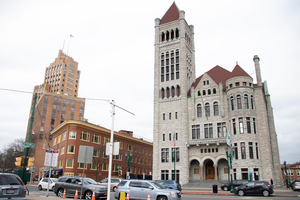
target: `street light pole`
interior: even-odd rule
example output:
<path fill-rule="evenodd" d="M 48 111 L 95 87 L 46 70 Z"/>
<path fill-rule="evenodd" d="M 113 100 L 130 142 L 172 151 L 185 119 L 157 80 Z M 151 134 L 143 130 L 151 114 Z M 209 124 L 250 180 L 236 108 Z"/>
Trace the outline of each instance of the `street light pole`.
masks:
<path fill-rule="evenodd" d="M 228 181 L 230 182 L 231 186 L 230 193 L 234 193 L 233 184 L 233 180 L 231 170 L 232 172 L 232 159 L 234 155 L 234 147 L 232 147 L 227 144 L 227 147 L 225 148 L 226 152 L 227 159 L 228 165 Z M 230 151 L 229 149 L 230 147 Z M 230 176 L 229 174 L 230 172 Z"/>
<path fill-rule="evenodd" d="M 130 179 L 130 176 L 128 175 L 128 177 L 127 175 L 128 173 L 129 174 L 129 173 L 130 171 L 129 161 L 130 163 L 132 159 L 132 153 L 131 151 L 129 157 L 127 152 L 125 153 L 125 157 L 127 164 L 127 170 L 126 177 L 127 176 L 126 178 L 129 179 Z"/>
<path fill-rule="evenodd" d="M 286 161 L 284 161 L 285 168 L 285 172 L 286 184 L 287 188 L 289 188 L 288 176 L 287 171 L 286 165 Z"/>

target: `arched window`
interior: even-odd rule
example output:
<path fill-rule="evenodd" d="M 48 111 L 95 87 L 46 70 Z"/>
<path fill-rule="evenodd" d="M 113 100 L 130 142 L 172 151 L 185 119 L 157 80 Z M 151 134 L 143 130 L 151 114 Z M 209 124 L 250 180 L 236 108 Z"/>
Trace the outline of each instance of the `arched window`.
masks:
<path fill-rule="evenodd" d="M 231 109 L 234 110 L 234 98 L 235 97 L 231 96 Z"/>
<path fill-rule="evenodd" d="M 210 107 L 209 103 L 206 103 L 205 106 L 205 111 L 206 117 L 210 116 Z"/>
<path fill-rule="evenodd" d="M 249 109 L 248 95 L 246 93 L 244 96 L 245 109 Z"/>
<path fill-rule="evenodd" d="M 214 110 L 214 116 L 218 116 L 219 114 L 218 102 L 214 102 L 213 104 Z"/>
<path fill-rule="evenodd" d="M 213 94 L 216 94 L 216 88 L 213 88 Z"/>
<path fill-rule="evenodd" d="M 173 97 L 175 97 L 175 90 L 174 86 L 172 86 L 171 91 L 172 98 Z"/>
<path fill-rule="evenodd" d="M 202 117 L 202 108 L 201 104 L 198 104 L 197 107 L 197 117 Z"/>
<path fill-rule="evenodd" d="M 176 27 L 176 39 L 180 38 L 179 37 L 179 31 Z"/>
<path fill-rule="evenodd" d="M 206 91 L 204 90 L 202 91 L 203 95 L 206 95 Z"/>
<path fill-rule="evenodd" d="M 251 94 L 251 109 L 254 109 L 253 96 Z"/>
<path fill-rule="evenodd" d="M 175 39 L 174 38 L 174 32 L 175 31 L 171 30 L 171 40 Z"/>
<path fill-rule="evenodd" d="M 201 96 L 201 92 L 199 90 L 198 92 L 198 96 Z"/>
<path fill-rule="evenodd" d="M 161 90 L 161 98 L 164 99 L 165 97 L 165 91 L 163 87 Z"/>
<path fill-rule="evenodd" d="M 161 39 L 163 43 L 165 40 L 165 33 L 163 31 L 161 36 L 162 38 Z"/>
<path fill-rule="evenodd" d="M 212 94 L 211 93 L 211 90 L 209 88 L 208 90 L 208 95 Z"/>
<path fill-rule="evenodd" d="M 167 87 L 166 92 L 166 97 L 169 98 L 170 96 L 170 91 L 169 87 Z"/>
<path fill-rule="evenodd" d="M 167 31 L 166 34 L 166 41 L 169 41 L 169 31 Z"/>
<path fill-rule="evenodd" d="M 178 98 L 180 95 L 180 86 L 177 86 L 177 91 L 176 91 Z"/>
<path fill-rule="evenodd" d="M 238 109 L 242 109 L 241 98 L 241 96 L 239 95 L 237 95 L 237 105 Z"/>

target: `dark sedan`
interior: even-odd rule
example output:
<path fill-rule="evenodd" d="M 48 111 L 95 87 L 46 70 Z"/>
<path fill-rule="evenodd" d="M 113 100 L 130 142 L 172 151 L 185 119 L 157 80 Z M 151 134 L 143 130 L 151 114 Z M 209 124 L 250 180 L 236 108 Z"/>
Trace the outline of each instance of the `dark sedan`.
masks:
<path fill-rule="evenodd" d="M 274 192 L 272 187 L 268 182 L 264 181 L 251 181 L 253 182 L 249 182 L 246 184 L 242 185 L 235 188 L 234 189 L 234 193 L 240 195 L 238 196 L 242 196 L 252 194 L 261 194 L 265 196 L 268 196 Z"/>
<path fill-rule="evenodd" d="M 233 188 L 238 187 L 238 186 L 243 185 L 249 182 L 248 180 L 233 180 Z M 221 189 L 225 191 L 226 191 L 230 190 L 231 186 L 231 185 L 230 181 L 229 183 L 225 183 L 221 185 Z"/>

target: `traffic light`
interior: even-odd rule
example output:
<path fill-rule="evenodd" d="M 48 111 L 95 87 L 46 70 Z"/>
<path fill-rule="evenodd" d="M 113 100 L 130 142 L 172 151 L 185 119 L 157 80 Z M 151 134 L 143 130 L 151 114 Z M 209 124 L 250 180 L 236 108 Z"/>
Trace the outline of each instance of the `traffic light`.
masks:
<path fill-rule="evenodd" d="M 15 160 L 16 160 L 15 164 L 17 167 L 21 167 L 22 165 L 22 157 L 16 157 Z"/>
<path fill-rule="evenodd" d="M 122 170 L 119 170 L 119 176 L 123 175 L 122 174 Z"/>
<path fill-rule="evenodd" d="M 28 162 L 27 167 L 28 168 L 33 166 L 34 158 L 30 157 L 29 156 L 27 164 Z"/>

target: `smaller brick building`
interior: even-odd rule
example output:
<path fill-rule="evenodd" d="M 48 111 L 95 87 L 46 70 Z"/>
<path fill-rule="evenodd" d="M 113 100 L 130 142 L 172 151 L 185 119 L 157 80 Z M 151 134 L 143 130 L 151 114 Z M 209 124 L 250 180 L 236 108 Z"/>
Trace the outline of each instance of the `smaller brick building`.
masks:
<path fill-rule="evenodd" d="M 77 162 L 80 145 L 89 146 L 94 146 L 93 159 L 93 164 L 86 164 L 85 171 L 85 176 L 90 177 L 98 181 L 108 177 L 109 158 L 105 155 L 106 147 L 106 143 L 110 141 L 111 130 L 83 121 L 67 120 L 54 129 L 51 133 L 52 137 L 52 141 L 51 148 L 59 150 L 58 163 L 57 169 L 61 172 L 62 170 L 62 175 L 78 176 L 82 176 L 84 164 Z M 152 175 L 152 158 L 153 144 L 140 138 L 133 137 L 133 131 L 124 131 L 114 132 L 114 142 L 120 142 L 120 146 L 119 155 L 113 156 L 112 165 L 112 177 L 118 177 L 118 167 L 123 171 L 121 178 L 125 178 L 126 167 L 127 163 L 125 157 L 126 151 L 129 155 L 132 151 L 132 160 L 130 163 L 130 173 L 134 175 L 136 178 L 141 177 L 144 175 L 148 177 Z"/>
<path fill-rule="evenodd" d="M 286 164 L 287 176 L 287 180 L 288 178 L 289 183 L 295 180 L 300 180 L 300 162 L 297 162 L 293 164 Z M 281 167 L 282 176 L 284 183 L 285 184 L 286 184 L 285 169 L 285 165 L 282 164 Z"/>

